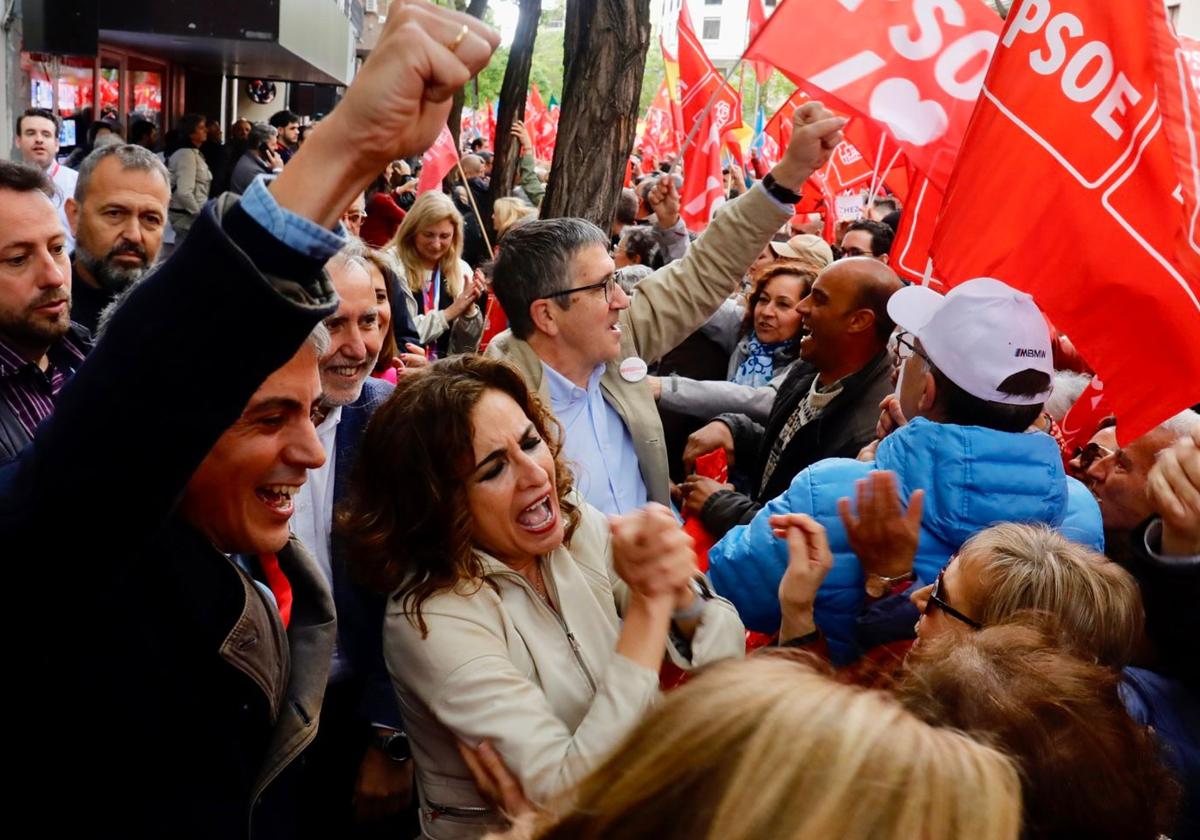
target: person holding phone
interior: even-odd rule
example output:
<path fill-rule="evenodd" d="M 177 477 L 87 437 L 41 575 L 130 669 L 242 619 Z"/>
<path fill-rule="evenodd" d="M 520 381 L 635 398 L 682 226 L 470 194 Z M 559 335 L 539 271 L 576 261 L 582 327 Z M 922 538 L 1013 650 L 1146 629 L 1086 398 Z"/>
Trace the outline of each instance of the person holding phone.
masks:
<path fill-rule="evenodd" d="M 265 123 L 255 123 L 251 129 L 247 149 L 235 166 L 230 180 L 229 191 L 240 195 L 245 191 L 259 174 L 276 174 L 283 169 L 283 160 L 277 152 L 278 133 L 276 128 Z"/>

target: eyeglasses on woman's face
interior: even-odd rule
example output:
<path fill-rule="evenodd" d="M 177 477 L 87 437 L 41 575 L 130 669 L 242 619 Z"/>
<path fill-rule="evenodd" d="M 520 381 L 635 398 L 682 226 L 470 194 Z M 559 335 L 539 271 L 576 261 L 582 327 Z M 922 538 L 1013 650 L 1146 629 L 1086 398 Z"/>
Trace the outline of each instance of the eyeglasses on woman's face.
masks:
<path fill-rule="evenodd" d="M 939 574 L 931 591 L 924 611 L 928 613 L 931 607 L 935 607 L 947 615 L 977 630 L 983 629 L 983 625 L 951 606 L 945 599 L 945 589 L 944 584 L 945 568 Z"/>

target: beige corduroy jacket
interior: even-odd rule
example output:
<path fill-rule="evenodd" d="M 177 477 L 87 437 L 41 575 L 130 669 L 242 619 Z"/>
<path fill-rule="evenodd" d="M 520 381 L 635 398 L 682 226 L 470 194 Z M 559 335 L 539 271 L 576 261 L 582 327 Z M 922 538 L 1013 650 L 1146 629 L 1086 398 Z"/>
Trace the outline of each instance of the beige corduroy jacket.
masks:
<path fill-rule="evenodd" d="M 759 184 L 742 196 L 724 206 L 682 259 L 663 267 L 639 283 L 629 308 L 621 312 L 621 359 L 609 363 L 600 381 L 604 396 L 629 427 L 649 500 L 670 506 L 668 462 L 661 420 L 648 381 L 627 382 L 618 371 L 622 359 L 637 356 L 651 365 L 699 328 L 737 287 L 750 264 L 791 215 L 790 209 L 773 199 Z M 529 344 L 505 330 L 488 344 L 487 355 L 508 360 L 518 366 L 530 388 L 538 392 L 546 406 L 552 405 L 540 358 Z"/>
<path fill-rule="evenodd" d="M 630 732 L 658 696 L 658 674 L 616 653 L 620 623 L 617 611 L 627 591 L 613 570 L 608 524 L 602 513 L 583 503 L 581 521 L 570 542 L 543 559 L 543 574 L 558 612 L 551 609 L 519 573 L 482 552 L 486 581 L 437 594 L 425 602 L 422 611 L 429 633 L 424 639 L 400 602 L 390 598 L 384 631 L 384 650 L 415 759 L 423 835 L 438 840 L 477 838 L 505 822 L 482 798 L 456 747 L 459 738 L 472 745 L 489 740 L 534 802 L 543 803 L 581 779 Z M 744 627 L 731 603 L 716 597 L 707 602 L 691 644 L 690 660 L 668 644 L 671 661 L 686 669 L 744 654 Z"/>

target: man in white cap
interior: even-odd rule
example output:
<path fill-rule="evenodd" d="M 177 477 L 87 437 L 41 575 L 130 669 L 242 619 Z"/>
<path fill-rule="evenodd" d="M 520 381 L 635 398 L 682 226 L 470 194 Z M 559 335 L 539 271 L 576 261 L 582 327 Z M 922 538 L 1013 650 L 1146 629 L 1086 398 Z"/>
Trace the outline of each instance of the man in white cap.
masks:
<path fill-rule="evenodd" d="M 865 601 L 931 582 L 969 536 L 997 522 L 1010 521 L 1043 523 L 1086 545 L 1104 547 L 1099 508 L 1082 484 L 1066 476 L 1056 441 L 1047 434 L 1029 431 L 1050 391 L 1053 370 L 1050 337 L 1046 322 L 1031 297 L 993 279 L 981 278 L 963 283 L 944 297 L 925 287 L 905 287 L 890 298 L 887 311 L 900 330 L 899 343 L 903 359 L 897 390 L 904 416 L 911 419 L 880 442 L 873 463 L 830 458 L 805 469 L 747 525 L 733 529 L 710 552 L 710 576 L 718 592 L 734 602 L 749 629 L 771 632 L 779 627 L 778 586 L 788 562 L 786 541 L 776 538 L 768 520 L 778 513 L 809 513 L 825 527 L 836 561 L 815 599 L 816 624 L 826 636 L 834 662 L 850 662 L 861 652 L 856 635 L 857 621 Z M 873 470 L 891 470 L 902 500 L 924 491 L 919 544 L 915 562 L 863 570 L 852 551 L 839 509 L 839 499 L 855 496 Z"/>

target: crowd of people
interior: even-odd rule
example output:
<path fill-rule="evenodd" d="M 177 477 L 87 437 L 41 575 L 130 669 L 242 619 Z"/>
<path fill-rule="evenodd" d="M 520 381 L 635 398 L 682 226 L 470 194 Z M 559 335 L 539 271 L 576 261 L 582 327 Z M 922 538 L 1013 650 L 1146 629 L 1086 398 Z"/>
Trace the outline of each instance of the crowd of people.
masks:
<path fill-rule="evenodd" d="M 0 544 L 15 562 L 18 622 L 32 637 L 15 645 L 16 801 L 34 806 L 42 831 L 107 837 L 522 838 L 1200 838 L 1200 407 L 1164 406 L 1162 425 L 1128 442 L 1111 415 L 1067 445 L 1060 424 L 1093 374 L 1028 295 L 990 277 L 941 291 L 905 284 L 887 264 L 901 205 L 888 196 L 826 241 L 823 221 L 794 213 L 805 183 L 839 143 L 844 122 L 815 101 L 798 107 L 782 159 L 759 179 L 730 167 L 727 200 L 698 237 L 683 225 L 677 168 L 639 160 L 607 230 L 579 218 L 538 218 L 546 171 L 523 124 L 511 127 L 522 151 L 512 189 L 494 202 L 488 149 L 470 141 L 457 176 L 418 195 L 415 172 L 449 115 L 452 94 L 487 64 L 500 38 L 480 20 L 430 3 L 393 4 L 378 45 L 337 107 L 302 139 L 295 113 L 230 127 L 185 114 L 164 153 L 154 130 L 99 123 L 72 167 L 58 161 L 58 118 L 32 108 L 17 120 L 19 161 L 0 162 Z"/>

